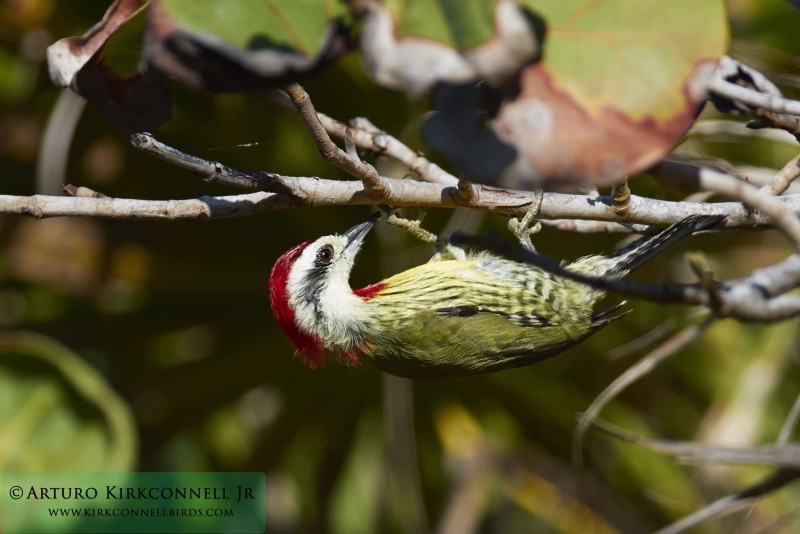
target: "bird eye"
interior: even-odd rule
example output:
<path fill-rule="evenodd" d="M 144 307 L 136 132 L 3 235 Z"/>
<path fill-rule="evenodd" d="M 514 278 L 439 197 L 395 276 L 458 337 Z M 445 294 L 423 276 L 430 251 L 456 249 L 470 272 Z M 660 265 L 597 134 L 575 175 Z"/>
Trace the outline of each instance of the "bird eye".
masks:
<path fill-rule="evenodd" d="M 317 251 L 316 258 L 319 264 L 324 265 L 328 265 L 331 263 L 333 256 L 333 248 L 329 245 L 325 245 Z"/>

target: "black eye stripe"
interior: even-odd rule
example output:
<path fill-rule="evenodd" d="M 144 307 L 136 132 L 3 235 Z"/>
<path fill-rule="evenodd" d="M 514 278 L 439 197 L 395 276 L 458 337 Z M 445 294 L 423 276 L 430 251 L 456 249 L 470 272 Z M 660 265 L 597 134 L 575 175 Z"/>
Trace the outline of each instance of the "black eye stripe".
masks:
<path fill-rule="evenodd" d="M 327 283 L 327 275 L 331 264 L 334 258 L 334 246 L 327 244 L 319 248 L 314 254 L 314 260 L 312 264 L 301 281 L 302 285 L 301 294 L 305 295 L 306 302 L 313 305 L 316 314 L 318 318 L 321 316 L 322 310 L 320 301 L 321 295 Z"/>

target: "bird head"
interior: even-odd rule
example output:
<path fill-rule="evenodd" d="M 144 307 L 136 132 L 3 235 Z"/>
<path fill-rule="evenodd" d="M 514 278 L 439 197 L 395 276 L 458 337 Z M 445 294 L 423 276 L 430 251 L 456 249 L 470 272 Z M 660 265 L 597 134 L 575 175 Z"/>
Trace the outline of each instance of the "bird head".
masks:
<path fill-rule="evenodd" d="M 366 235 L 380 216 L 378 212 L 343 233 L 326 236 L 299 244 L 286 252 L 276 261 L 269 278 L 270 301 L 274 316 L 278 324 L 295 347 L 295 354 L 301 357 L 309 367 L 318 367 L 324 364 L 330 355 L 339 356 L 349 365 L 357 362 L 356 350 L 363 340 L 365 324 L 368 320 L 369 311 L 364 308 L 365 300 L 378 287 L 373 285 L 353 293 L 349 283 L 349 277 L 357 254 Z"/>

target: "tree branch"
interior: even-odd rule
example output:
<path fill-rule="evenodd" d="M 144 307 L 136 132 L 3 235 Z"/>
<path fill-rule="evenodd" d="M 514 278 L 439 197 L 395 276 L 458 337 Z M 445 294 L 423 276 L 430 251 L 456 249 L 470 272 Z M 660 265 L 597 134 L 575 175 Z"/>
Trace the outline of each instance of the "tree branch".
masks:
<path fill-rule="evenodd" d="M 280 177 L 280 182 L 290 187 L 290 194 L 263 192 L 239 195 L 211 196 L 180 200 L 149 200 L 114 198 L 79 198 L 41 195 L 25 196 L 0 195 L 0 214 L 18 214 L 42 218 L 64 216 L 95 216 L 104 218 L 159 219 L 214 218 L 243 216 L 297 207 L 373 205 L 375 200 L 360 182 L 329 180 L 311 177 Z M 463 202 L 457 188 L 409 180 L 386 179 L 391 181 L 395 207 L 470 208 L 512 215 L 523 215 L 533 199 L 533 193 L 473 184 L 478 195 L 470 202 Z M 690 204 L 657 200 L 631 195 L 631 214 L 626 219 L 630 224 L 666 226 L 693 214 L 726 215 L 728 219 L 719 227 L 726 229 L 745 229 L 768 228 L 771 223 L 769 217 L 743 209 L 740 203 Z M 547 219 L 578 219 L 615 222 L 618 218 L 607 197 L 547 193 L 538 218 Z M 631 232 L 629 225 L 616 224 L 612 226 L 587 225 L 574 229 L 583 232 Z M 800 195 L 778 197 L 793 212 L 800 213 Z M 255 204 L 251 209 L 230 209 L 232 203 L 240 208 L 247 203 Z M 569 222 L 561 221 L 558 228 L 571 230 Z"/>
<path fill-rule="evenodd" d="M 732 512 L 760 497 L 782 488 L 800 478 L 800 444 L 763 445 L 747 447 L 731 447 L 699 444 L 691 442 L 651 439 L 642 437 L 600 421 L 594 421 L 595 426 L 618 439 L 642 446 L 655 451 L 672 455 L 682 462 L 697 464 L 763 464 L 781 467 L 764 479 L 735 493 L 716 500 L 691 514 L 657 531 L 658 534 L 679 534 L 711 518 Z"/>
<path fill-rule="evenodd" d="M 783 194 L 800 175 L 800 155 L 793 158 L 781 169 L 776 173 L 770 183 L 761 187 L 760 191 L 768 194 L 777 195 Z"/>
<path fill-rule="evenodd" d="M 182 200 L 147 200 L 100 198 L 76 198 L 36 195 L 28 197 L 0 195 L 0 213 L 19 214 L 40 218 L 60 216 L 92 216 L 110 218 L 151 219 L 188 219 L 233 217 L 297 207 L 368 205 L 375 203 L 375 199 L 360 181 L 329 180 L 315 177 L 294 177 L 262 172 L 243 171 L 187 154 L 157 141 L 148 134 L 133 135 L 134 146 L 164 159 L 173 165 L 189 170 L 203 180 L 262 192 L 243 195 L 211 196 Z M 560 229 L 587 232 L 627 232 L 644 229 L 641 225 L 669 225 L 693 214 L 726 215 L 726 220 L 719 228 L 765 228 L 771 225 L 770 217 L 746 208 L 737 202 L 706 204 L 666 201 L 631 195 L 629 207 L 623 220 L 615 211 L 610 196 L 546 193 L 538 218 L 555 220 Z M 471 208 L 512 215 L 524 215 L 534 198 L 534 193 L 471 183 L 471 196 L 466 200 L 459 190 L 457 180 L 453 186 L 415 181 L 383 178 L 390 188 L 393 205 L 435 208 Z M 785 195 L 770 198 L 771 206 L 782 205 L 789 212 L 800 213 L 800 195 Z M 574 220 L 586 220 L 586 225 L 576 225 Z M 685 166 L 691 173 L 698 174 L 698 169 Z M 612 224 L 599 224 L 595 221 L 605 221 Z"/>
<path fill-rule="evenodd" d="M 796 249 L 800 250 L 800 220 L 797 215 L 787 208 L 785 203 L 781 202 L 774 196 L 761 192 L 757 187 L 728 175 L 708 169 L 694 169 L 698 174 L 699 184 L 702 189 L 739 199 L 749 206 L 769 216 L 779 228 L 783 230 L 792 241 Z"/>
<path fill-rule="evenodd" d="M 402 163 L 412 171 L 419 175 L 423 180 L 452 186 L 460 183 L 457 178 L 398 140 L 398 139 L 379 129 L 366 118 L 360 117 L 351 120 L 349 126 L 322 113 L 318 113 L 320 121 L 328 133 L 343 139 L 349 128 L 355 145 L 364 150 L 368 150 L 378 155 L 390 157 Z"/>
<path fill-rule="evenodd" d="M 63 216 L 82 216 L 117 219 L 158 220 L 203 219 L 235 217 L 251 215 L 297 206 L 292 198 L 272 193 L 259 192 L 250 194 L 226 196 L 204 196 L 196 199 L 176 200 L 143 200 L 102 197 L 98 198 L 37 195 L 26 197 L 0 195 L 0 213 L 15 214 L 30 216 L 38 219 Z"/>
<path fill-rule="evenodd" d="M 377 200 L 386 201 L 392 205 L 392 190 L 383 182 L 387 179 L 380 176 L 376 169 L 371 165 L 362 161 L 355 155 L 342 150 L 332 142 L 322 124 L 307 92 L 298 83 L 292 83 L 284 89 L 308 128 L 319 152 L 325 160 L 358 178 L 363 182 L 367 191 Z"/>
<path fill-rule="evenodd" d="M 726 99 L 733 104 L 733 109 L 752 112 L 759 109 L 771 112 L 800 116 L 800 102 L 784 98 L 776 86 L 759 72 L 742 64 L 728 57 L 723 57 L 720 62 L 715 75 L 708 83 L 707 90 L 713 95 Z"/>
<path fill-rule="evenodd" d="M 664 440 L 647 438 L 624 430 L 605 422 L 596 420 L 593 425 L 608 434 L 624 441 L 642 446 L 657 452 L 671 455 L 681 462 L 692 464 L 753 464 L 768 465 L 800 470 L 800 444 L 737 446 L 708 445 L 689 441 Z"/>
<path fill-rule="evenodd" d="M 157 140 L 150 133 L 138 133 L 131 135 L 130 142 L 136 148 L 144 152 L 155 156 L 174 166 L 191 172 L 207 183 L 226 185 L 243 189 L 267 191 L 293 196 L 292 185 L 287 183 L 283 177 L 277 174 L 260 171 L 246 171 L 233 168 L 216 161 L 207 160 L 181 151 Z"/>

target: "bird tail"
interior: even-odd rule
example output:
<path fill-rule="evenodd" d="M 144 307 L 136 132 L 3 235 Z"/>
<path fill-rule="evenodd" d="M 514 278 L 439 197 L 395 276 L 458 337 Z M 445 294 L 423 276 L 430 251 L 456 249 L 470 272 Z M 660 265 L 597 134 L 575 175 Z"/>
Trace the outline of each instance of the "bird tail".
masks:
<path fill-rule="evenodd" d="M 614 262 L 602 276 L 610 278 L 619 278 L 641 266 L 667 247 L 693 233 L 714 227 L 726 218 L 722 215 L 692 215 L 670 226 L 657 234 L 644 236 L 609 257 Z"/>

